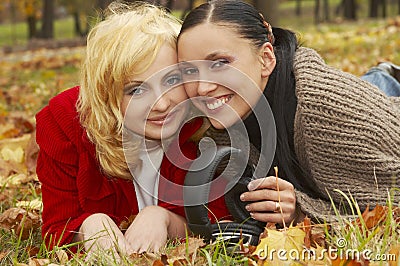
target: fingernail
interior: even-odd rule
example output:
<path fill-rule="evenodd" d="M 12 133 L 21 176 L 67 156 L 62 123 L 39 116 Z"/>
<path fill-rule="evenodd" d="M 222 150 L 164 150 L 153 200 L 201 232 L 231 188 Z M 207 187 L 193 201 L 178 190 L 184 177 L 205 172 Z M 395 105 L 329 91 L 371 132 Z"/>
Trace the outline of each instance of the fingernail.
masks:
<path fill-rule="evenodd" d="M 245 196 L 246 195 L 242 194 L 241 193 L 240 198 L 243 202 L 245 200 Z"/>
<path fill-rule="evenodd" d="M 248 185 L 248 190 L 251 191 L 256 187 L 254 185 L 251 181 Z"/>
<path fill-rule="evenodd" d="M 250 211 L 250 206 L 248 205 L 246 205 L 245 208 L 247 211 Z"/>

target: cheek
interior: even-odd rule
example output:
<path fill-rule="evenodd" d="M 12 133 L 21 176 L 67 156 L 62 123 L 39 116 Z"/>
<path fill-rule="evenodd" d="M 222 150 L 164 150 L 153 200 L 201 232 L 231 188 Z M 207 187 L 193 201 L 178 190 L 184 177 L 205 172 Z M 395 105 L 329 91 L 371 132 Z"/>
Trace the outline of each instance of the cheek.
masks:
<path fill-rule="evenodd" d="M 173 90 L 173 100 L 175 103 L 179 103 L 184 101 L 188 99 L 188 95 L 186 91 L 184 86 L 179 86 Z"/>

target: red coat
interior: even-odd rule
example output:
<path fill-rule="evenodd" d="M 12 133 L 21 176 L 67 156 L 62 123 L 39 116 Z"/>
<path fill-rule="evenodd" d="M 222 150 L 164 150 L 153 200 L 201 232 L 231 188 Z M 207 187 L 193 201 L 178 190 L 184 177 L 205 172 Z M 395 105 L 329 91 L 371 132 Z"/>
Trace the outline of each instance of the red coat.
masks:
<path fill-rule="evenodd" d="M 84 220 L 93 213 L 104 213 L 110 216 L 118 225 L 130 216 L 138 213 L 138 206 L 133 181 L 119 178 L 110 178 L 104 175 L 101 171 L 95 155 L 95 146 L 88 139 L 85 130 L 81 127 L 75 105 L 78 97 L 79 87 L 74 87 L 62 93 L 50 100 L 49 105 L 43 108 L 36 116 L 37 127 L 36 140 L 40 148 L 37 164 L 37 173 L 42 186 L 43 211 L 42 216 L 43 221 L 42 234 L 48 244 L 61 246 L 70 242 Z M 179 142 L 182 153 L 189 159 L 195 159 L 197 151 L 196 144 L 189 140 L 190 136 L 202 125 L 202 119 L 197 119 L 185 125 L 179 135 Z M 160 170 L 160 174 L 177 184 L 183 184 L 186 171 L 178 168 L 164 156 Z M 228 213 L 222 198 L 209 205 L 213 213 L 218 218 L 226 217 Z M 184 217 L 184 210 L 182 206 L 173 205 L 163 202 L 159 202 L 160 205 Z M 159 194 L 169 192 L 168 187 L 160 183 Z M 178 202 L 182 202 L 181 192 L 176 192 Z M 214 220 L 213 215 L 209 215 L 210 219 Z"/>

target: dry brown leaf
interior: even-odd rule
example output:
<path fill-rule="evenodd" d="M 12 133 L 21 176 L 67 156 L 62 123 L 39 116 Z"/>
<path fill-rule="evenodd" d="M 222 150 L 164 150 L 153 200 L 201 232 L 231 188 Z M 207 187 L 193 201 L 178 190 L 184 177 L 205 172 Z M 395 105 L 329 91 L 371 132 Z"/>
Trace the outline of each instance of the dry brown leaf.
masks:
<path fill-rule="evenodd" d="M 367 229 L 369 230 L 374 228 L 386 219 L 388 209 L 387 206 L 385 206 L 377 205 L 371 212 L 369 209 L 369 205 L 362 214 L 362 218 L 364 222 Z M 362 224 L 359 217 L 354 222 L 355 225 L 361 226 Z"/>
<path fill-rule="evenodd" d="M 27 144 L 25 151 L 25 164 L 29 173 L 35 173 L 36 169 L 37 159 L 39 151 L 39 147 L 37 143 L 36 144 L 36 139 L 35 135 L 36 133 L 35 131 L 31 133 L 31 137 Z"/>
<path fill-rule="evenodd" d="M 38 254 L 40 250 L 39 248 L 35 246 L 30 246 L 30 245 L 25 248 L 27 253 L 29 254 L 29 257 L 33 257 L 37 255 Z"/>
<path fill-rule="evenodd" d="M 10 252 L 11 251 L 2 251 L 4 252 L 0 252 L 0 261 L 7 256 Z"/>
<path fill-rule="evenodd" d="M 177 257 L 184 256 L 184 257 L 188 254 L 189 256 L 196 252 L 200 247 L 204 247 L 205 245 L 203 239 L 193 237 L 189 237 L 186 241 L 189 243 L 183 243 L 174 248 L 169 254 L 171 255 L 169 256 Z"/>
<path fill-rule="evenodd" d="M 23 209 L 19 208 L 11 208 L 3 212 L 0 216 L 0 227 L 10 231 L 14 231 L 18 237 L 20 234 L 22 240 L 28 239 L 31 230 L 35 230 L 39 228 L 41 224 L 40 215 L 32 212 L 29 212 Z"/>
<path fill-rule="evenodd" d="M 389 266 L 396 266 L 400 265 L 400 244 L 397 244 L 390 248 L 389 254 L 393 254 L 395 256 L 395 260 L 389 261 Z"/>
<path fill-rule="evenodd" d="M 177 246 L 169 252 L 169 257 L 167 260 L 168 264 L 177 265 L 187 265 L 188 263 L 188 259 L 191 259 L 196 253 L 198 249 L 205 246 L 203 239 L 193 237 L 189 237 L 185 242 Z"/>
<path fill-rule="evenodd" d="M 310 218 L 306 217 L 305 217 L 302 225 L 305 232 L 304 243 L 305 247 L 309 249 L 311 246 L 311 222 Z"/>
<path fill-rule="evenodd" d="M 45 266 L 43 265 L 49 266 L 50 262 L 50 260 L 48 259 L 43 259 L 29 258 L 29 260 L 28 265 L 31 266 Z"/>

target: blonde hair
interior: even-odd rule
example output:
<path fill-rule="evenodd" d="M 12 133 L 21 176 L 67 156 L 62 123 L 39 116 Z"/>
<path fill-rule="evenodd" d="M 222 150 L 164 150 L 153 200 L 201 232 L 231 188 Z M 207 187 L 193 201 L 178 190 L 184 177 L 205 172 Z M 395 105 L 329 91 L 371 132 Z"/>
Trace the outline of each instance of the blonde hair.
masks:
<path fill-rule="evenodd" d="M 77 108 L 82 126 L 86 129 L 89 140 L 94 143 L 99 164 L 106 175 L 127 179 L 133 179 L 125 159 L 122 141 L 122 134 L 124 126 L 123 117 L 121 110 L 124 83 L 133 75 L 146 71 L 153 62 L 162 45 L 168 44 L 175 48 L 177 38 L 181 25 L 180 21 L 164 10 L 152 5 L 145 3 L 126 4 L 118 2 L 112 2 L 108 8 L 108 14 L 105 20 L 97 24 L 90 32 L 87 39 L 86 57 L 82 67 L 81 84 Z M 128 156 L 133 156 L 130 161 L 137 161 L 139 149 L 139 139 Z"/>

